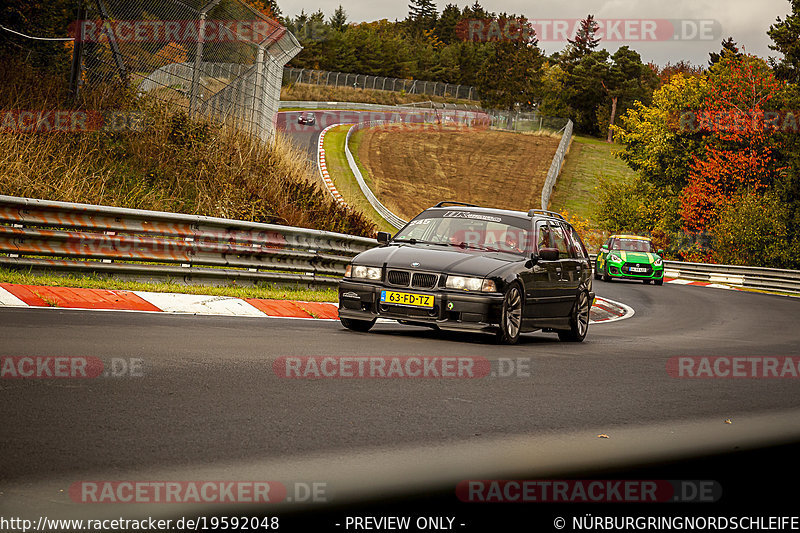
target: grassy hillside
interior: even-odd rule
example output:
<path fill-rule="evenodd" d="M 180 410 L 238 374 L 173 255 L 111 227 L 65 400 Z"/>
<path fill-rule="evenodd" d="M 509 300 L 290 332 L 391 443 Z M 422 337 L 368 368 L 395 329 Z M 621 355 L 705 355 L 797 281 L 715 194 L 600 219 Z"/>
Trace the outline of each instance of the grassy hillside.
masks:
<path fill-rule="evenodd" d="M 324 141 L 324 147 L 326 151 L 326 157 L 327 169 L 337 189 L 348 205 L 354 207 L 361 212 L 381 230 L 393 233 L 397 230 L 383 219 L 371 205 L 362 192 L 355 177 L 351 171 L 344 152 L 346 137 L 351 125 L 341 125 L 333 128 L 326 133 Z M 359 131 L 355 133 L 351 141 L 353 145 L 352 149 L 356 151 L 355 137 L 363 132 Z"/>
<path fill-rule="evenodd" d="M 597 191 L 602 179 L 625 180 L 632 178 L 635 174 L 623 161 L 614 156 L 614 151 L 619 149 L 618 145 L 608 143 L 602 140 L 583 136 L 575 136 L 551 198 L 551 209 L 558 211 L 566 211 L 571 214 L 580 216 L 594 223 L 596 214 L 595 207 L 599 198 Z"/>
<path fill-rule="evenodd" d="M 635 174 L 624 162 L 614 156 L 614 152 L 619 149 L 618 145 L 608 143 L 603 140 L 582 136 L 575 136 L 552 195 L 550 206 L 552 210 L 566 214 L 571 223 L 577 228 L 590 251 L 595 253 L 607 235 L 598 228 L 596 208 L 600 200 L 599 190 L 604 180 L 625 181 L 633 178 Z"/>
<path fill-rule="evenodd" d="M 241 132 L 210 122 L 188 118 L 184 112 L 158 100 L 134 97 L 118 87 L 103 87 L 85 92 L 76 106 L 66 97 L 63 80 L 45 77 L 24 64 L 5 61 L 0 66 L 0 109 L 46 110 L 75 108 L 101 112 L 135 112 L 144 118 L 145 127 L 138 131 L 97 131 L 74 133 L 23 133 L 7 131 L 0 132 L 0 194 L 186 213 L 282 224 L 370 236 L 376 227 L 359 213 L 349 211 L 339 206 L 314 183 L 314 171 L 305 154 L 280 137 L 271 145 L 267 146 Z"/>
<path fill-rule="evenodd" d="M 450 200 L 474 203 L 479 205 L 526 211 L 531 208 L 540 206 L 541 189 L 560 138 L 549 135 L 535 135 L 483 130 L 463 130 L 455 127 L 443 128 L 414 127 L 408 125 L 401 127 L 372 128 L 364 132 L 357 155 L 371 177 L 372 190 L 383 204 L 399 216 L 408 219 L 441 200 Z"/>

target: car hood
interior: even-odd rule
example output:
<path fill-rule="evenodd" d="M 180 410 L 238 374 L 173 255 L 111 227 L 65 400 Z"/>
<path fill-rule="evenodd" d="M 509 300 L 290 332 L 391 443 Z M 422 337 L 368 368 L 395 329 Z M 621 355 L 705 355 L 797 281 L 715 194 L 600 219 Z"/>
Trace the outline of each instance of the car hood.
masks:
<path fill-rule="evenodd" d="M 618 250 L 613 250 L 613 252 L 621 257 L 624 262 L 650 264 L 654 263 L 658 256 L 657 254 L 646 252 L 638 252 Z"/>
<path fill-rule="evenodd" d="M 450 274 L 478 276 L 482 277 L 499 268 L 514 262 L 525 261 L 525 256 L 501 252 L 490 252 L 422 244 L 403 244 L 386 246 L 372 249 L 358 255 L 354 260 L 354 264 L 358 264 L 370 266 L 384 266 L 397 269 L 442 272 Z M 420 264 L 412 267 L 412 263 Z"/>

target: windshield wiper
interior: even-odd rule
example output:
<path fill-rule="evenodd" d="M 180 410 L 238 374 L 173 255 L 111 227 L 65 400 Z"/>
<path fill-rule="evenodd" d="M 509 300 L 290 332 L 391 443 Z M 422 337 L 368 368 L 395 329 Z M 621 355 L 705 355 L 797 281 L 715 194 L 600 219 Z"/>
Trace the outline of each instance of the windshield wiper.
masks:
<path fill-rule="evenodd" d="M 406 239 L 394 239 L 393 242 L 408 243 L 413 245 L 416 244 L 427 244 L 443 246 L 450 246 L 450 243 L 443 242 L 439 242 L 420 240 L 414 238 Z"/>
<path fill-rule="evenodd" d="M 501 250 L 483 245 L 480 245 L 473 243 L 462 242 L 458 244 L 453 245 L 464 248 L 469 248 L 481 250 L 486 251 L 495 251 L 499 252 Z"/>

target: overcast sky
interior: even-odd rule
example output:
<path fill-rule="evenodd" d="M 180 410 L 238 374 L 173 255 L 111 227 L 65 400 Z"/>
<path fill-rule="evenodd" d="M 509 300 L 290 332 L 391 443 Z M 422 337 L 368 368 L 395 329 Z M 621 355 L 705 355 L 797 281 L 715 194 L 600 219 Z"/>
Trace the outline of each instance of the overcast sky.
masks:
<path fill-rule="evenodd" d="M 480 2 L 487 11 L 512 13 L 532 19 L 551 20 L 569 20 L 582 18 L 591 13 L 598 19 L 612 21 L 622 19 L 639 19 L 643 25 L 650 20 L 708 21 L 704 27 L 688 21 L 683 31 L 688 34 L 704 30 L 713 36 L 713 40 L 693 40 L 646 42 L 603 41 L 600 46 L 612 52 L 626 44 L 640 53 L 644 61 L 653 61 L 661 65 L 683 59 L 696 64 L 707 64 L 709 51 L 719 51 L 721 39 L 731 36 L 750 53 L 763 57 L 777 54 L 767 48 L 771 42 L 766 32 L 778 16 L 785 18 L 792 8 L 788 0 L 573 0 L 569 2 L 562 0 L 484 0 Z M 341 2 L 351 22 L 372 21 L 385 18 L 390 20 L 406 18 L 408 0 L 385 1 L 379 0 L 277 0 L 284 16 L 294 16 L 302 11 L 311 12 L 321 9 L 329 17 Z M 554 34 L 546 41 L 540 42 L 540 46 L 548 53 L 562 49 L 565 43 Z M 448 3 L 454 3 L 461 8 L 475 0 L 437 0 L 439 12 Z M 658 28 L 668 27 L 669 23 L 658 22 Z M 637 35 L 634 25 L 631 35 Z"/>

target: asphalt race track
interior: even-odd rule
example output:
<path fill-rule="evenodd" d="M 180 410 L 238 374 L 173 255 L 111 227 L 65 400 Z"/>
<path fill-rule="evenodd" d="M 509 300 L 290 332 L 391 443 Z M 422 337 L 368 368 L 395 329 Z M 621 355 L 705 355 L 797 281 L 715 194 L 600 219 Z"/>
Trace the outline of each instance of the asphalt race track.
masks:
<path fill-rule="evenodd" d="M 363 452 L 402 450 L 431 446 L 442 449 L 523 436 L 544 439 L 578 435 L 591 458 L 593 448 L 638 430 L 671 434 L 691 422 L 715 435 L 745 428 L 750 421 L 765 414 L 780 415 L 766 433 L 796 432 L 800 424 L 800 392 L 798 379 L 678 379 L 667 374 L 667 360 L 679 356 L 800 356 L 800 299 L 719 289 L 673 285 L 658 287 L 626 282 L 594 282 L 598 295 L 625 303 L 636 311 L 631 319 L 592 326 L 584 344 L 560 343 L 554 333 L 527 334 L 517 346 L 496 346 L 488 336 L 447 333 L 386 323 L 365 334 L 347 331 L 336 321 L 185 316 L 121 312 L 94 312 L 47 309 L 0 309 L 0 356 L 86 356 L 143 360 L 141 376 L 91 379 L 0 379 L 3 407 L 0 413 L 0 514 L 25 502 L 31 512 L 53 503 L 54 494 L 41 493 L 36 484 L 58 479 L 56 486 L 83 479 L 128 479 L 140 472 L 183 472 L 184 477 L 220 465 L 238 465 L 222 471 L 234 479 L 247 475 L 249 465 L 261 463 L 288 464 L 327 454 L 343 460 Z M 470 356 L 528 361 L 529 371 L 523 375 L 474 379 L 286 379 L 274 375 L 272 363 L 281 356 L 354 356 Z M 756 470 L 765 480 L 798 473 L 796 448 L 767 456 L 794 458 L 781 473 Z M 757 488 L 728 487 L 730 494 L 756 494 Z M 324 465 L 303 471 L 325 481 Z M 732 462 L 723 467 L 733 475 L 746 464 Z M 374 475 L 367 464 L 359 475 L 366 479 Z M 667 471 L 691 476 L 692 467 Z M 552 516 L 545 513 L 543 525 L 552 529 Z"/>
<path fill-rule="evenodd" d="M 393 116 L 396 120 L 399 116 L 405 121 L 421 121 L 420 113 L 427 111 L 423 108 L 419 112 L 400 110 L 394 113 L 390 112 L 360 111 L 354 110 L 313 110 L 306 110 L 313 112 L 316 117 L 316 125 L 301 125 L 297 123 L 298 116 L 305 111 L 282 111 L 277 114 L 276 125 L 279 130 L 287 134 L 298 148 L 307 151 L 311 160 L 316 162 L 319 136 L 320 132 L 327 127 L 336 124 L 352 124 L 377 120 L 386 120 Z M 359 104 L 353 104 L 355 108 Z"/>

